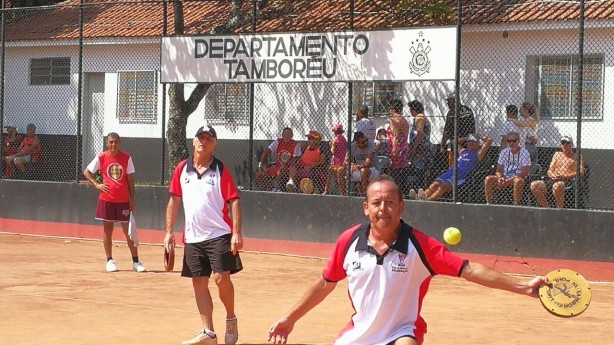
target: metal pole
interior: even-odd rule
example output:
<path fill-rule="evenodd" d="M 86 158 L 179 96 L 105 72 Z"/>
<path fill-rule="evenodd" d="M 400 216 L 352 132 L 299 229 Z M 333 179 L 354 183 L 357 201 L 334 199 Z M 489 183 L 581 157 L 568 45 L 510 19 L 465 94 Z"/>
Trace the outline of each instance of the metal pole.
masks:
<path fill-rule="evenodd" d="M 79 47 L 78 60 L 78 81 L 77 88 L 78 86 L 77 94 L 77 119 L 76 128 L 77 132 L 76 145 L 76 153 L 75 180 L 78 182 L 82 173 L 82 169 L 81 165 L 82 159 L 82 118 L 83 114 L 82 107 L 82 99 L 83 95 L 82 91 L 83 85 L 83 39 L 84 11 L 84 4 L 83 0 L 80 0 L 79 9 L 79 36 L 78 43 Z"/>
<path fill-rule="evenodd" d="M 353 111 L 352 113 L 353 84 L 352 82 L 348 82 L 348 99 L 347 106 L 348 104 L 347 130 L 347 153 L 348 157 L 352 158 L 351 147 L 351 141 L 353 138 L 352 123 L 352 119 Z M 350 158 L 346 167 L 346 180 L 345 184 L 346 194 L 348 196 L 350 195 L 351 179 L 351 160 Z M 350 30 L 354 30 L 354 16 L 355 4 L 354 0 L 349 0 L 349 6 L 350 10 L 349 17 L 349 24 Z M 342 188 L 339 185 L 338 188 Z"/>
<path fill-rule="evenodd" d="M 580 0 L 580 7 L 579 44 L 578 73 L 579 74 L 578 81 L 578 89 L 577 112 L 577 132 L 576 136 L 577 148 L 576 153 L 577 157 L 576 172 L 576 177 L 573 182 L 574 184 L 574 205 L 577 210 L 579 207 L 579 201 L 580 193 L 579 188 L 581 185 L 579 180 L 584 178 L 581 175 L 582 162 L 581 155 L 581 131 L 582 125 L 583 103 L 583 81 L 584 73 L 583 75 L 584 65 L 584 40 L 585 32 L 584 28 L 585 24 L 585 4 L 584 0 Z"/>
<path fill-rule="evenodd" d="M 454 137 L 452 145 L 454 165 L 453 174 L 452 192 L 453 202 L 457 202 L 457 184 L 458 174 L 457 170 L 458 152 L 458 120 L 460 108 L 460 70 L 461 48 L 462 11 L 461 0 L 457 0 L 457 8 L 458 10 L 456 44 L 457 42 L 456 52 L 455 91 Z"/>
<path fill-rule="evenodd" d="M 248 161 L 250 174 L 249 175 L 249 190 L 253 190 L 253 175 L 254 168 L 253 164 L 254 150 L 254 98 L 255 85 L 253 81 L 249 85 L 249 147 L 249 159 Z M 256 0 L 252 0 L 252 29 L 251 27 L 252 34 L 255 34 L 257 29 L 257 5 Z"/>
<path fill-rule="evenodd" d="M 166 139 L 166 107 L 167 87 L 166 83 L 162 83 L 162 103 L 161 126 L 161 136 L 162 140 L 161 155 L 161 160 L 162 164 L 161 168 L 160 185 L 163 186 L 165 182 L 166 178 L 166 146 L 167 148 Z M 163 29 L 162 36 L 166 38 L 167 32 L 167 17 L 168 13 L 167 8 L 167 1 L 165 0 L 162 2 L 163 8 Z M 161 58 L 162 50 L 160 50 L 160 65 L 161 63 Z"/>
<path fill-rule="evenodd" d="M 0 33 L 1 47 L 2 53 L 0 57 L 0 121 L 0 125 L 3 125 L 1 131 L 4 127 L 4 85 L 5 77 L 4 79 L 5 63 L 5 26 L 6 22 L 5 11 L 5 7 L 4 0 L 2 0 L 2 4 L 0 5 L 1 13 L 1 24 Z M 0 180 L 2 177 L 4 169 L 4 159 L 0 159 Z"/>

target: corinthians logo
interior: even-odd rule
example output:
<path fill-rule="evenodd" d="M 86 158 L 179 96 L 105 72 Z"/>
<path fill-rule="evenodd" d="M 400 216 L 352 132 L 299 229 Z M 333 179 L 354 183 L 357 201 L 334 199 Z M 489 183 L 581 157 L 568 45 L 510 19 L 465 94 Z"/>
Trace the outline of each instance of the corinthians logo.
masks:
<path fill-rule="evenodd" d="M 412 55 L 409 65 L 410 71 L 416 75 L 421 76 L 430 71 L 431 63 L 429 60 L 428 54 L 431 50 L 430 43 L 431 42 L 423 38 L 424 34 L 421 30 L 418 34 L 419 38 L 411 42 L 411 47 L 409 50 Z"/>

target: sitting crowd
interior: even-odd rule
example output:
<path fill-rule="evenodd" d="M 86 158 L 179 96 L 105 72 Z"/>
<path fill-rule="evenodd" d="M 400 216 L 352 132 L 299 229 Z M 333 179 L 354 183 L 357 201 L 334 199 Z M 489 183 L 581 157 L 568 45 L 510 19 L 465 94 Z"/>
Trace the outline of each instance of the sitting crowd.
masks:
<path fill-rule="evenodd" d="M 36 132 L 36 126 L 31 123 L 26 126 L 26 136 L 20 135 L 16 126 L 7 123 L 4 127 L 8 133 L 3 138 L 2 152 L 3 166 L 2 177 L 5 179 L 11 179 L 17 174 L 23 175 L 26 171 L 26 167 L 28 163 L 34 163 L 38 162 L 43 146 Z"/>
<path fill-rule="evenodd" d="M 293 138 L 292 128 L 284 128 L 281 137 L 270 144 L 261 155 L 256 181 L 263 190 L 331 194 L 335 184 L 338 195 L 363 195 L 370 180 L 381 174 L 388 174 L 398 183 L 404 196 L 410 199 L 435 201 L 450 198 L 455 182 L 458 189 L 471 181 L 472 188 L 482 190 L 483 203 L 491 204 L 507 200 L 514 205 L 528 204 L 527 193 L 532 195 L 535 206 L 548 207 L 552 204 L 559 208 L 565 207 L 565 192 L 574 186 L 577 158 L 573 150 L 573 140 L 567 136 L 561 138 L 561 151 L 554 153 L 548 171 L 542 177 L 537 147 L 539 118 L 532 103 L 524 102 L 520 108 L 510 104 L 505 107 L 505 120 L 499 131 L 499 152 L 493 165 L 490 158 L 486 159 L 495 140 L 489 136 L 477 134 L 474 114 L 471 108 L 462 104 L 457 107 L 455 95 L 451 94 L 444 99 L 449 107 L 439 146 L 431 144 L 431 121 L 425 113 L 423 104 L 416 99 L 408 103 L 411 122 L 403 114 L 404 103 L 397 99 L 391 101 L 388 108 L 390 116 L 383 126 L 377 127 L 369 117 L 369 108 L 363 105 L 357 108 L 354 130 L 347 136 L 342 124 L 336 124 L 331 129 L 331 143 L 323 141 L 323 133 L 313 130 L 306 134 L 307 144 L 304 149 Z M 580 174 L 584 175 L 584 165 L 582 161 Z M 454 157 L 455 148 L 458 154 L 455 162 Z M 455 140 L 455 124 L 458 135 Z"/>

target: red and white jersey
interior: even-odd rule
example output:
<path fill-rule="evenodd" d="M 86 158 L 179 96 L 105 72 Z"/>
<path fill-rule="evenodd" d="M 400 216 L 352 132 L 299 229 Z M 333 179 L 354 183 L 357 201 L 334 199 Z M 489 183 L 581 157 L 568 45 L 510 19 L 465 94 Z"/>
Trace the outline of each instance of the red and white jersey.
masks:
<path fill-rule="evenodd" d="M 135 173 L 135 169 L 132 159 L 128 153 L 121 151 L 120 150 L 116 156 L 112 156 L 109 151 L 105 151 L 93 159 L 87 166 L 88 171 L 95 173 L 100 170 L 103 178 L 102 182 L 110 187 L 107 193 L 101 192 L 98 199 L 115 203 L 124 203 L 130 201 L 130 195 L 129 186 L 127 180 L 127 175 Z"/>
<path fill-rule="evenodd" d="M 402 222 L 397 240 L 386 254 L 380 256 L 368 242 L 370 224 L 358 225 L 347 230 L 338 238 L 335 248 L 323 272 L 324 279 L 331 282 L 337 282 L 347 277 L 349 294 L 355 313 L 348 324 L 340 333 L 335 345 L 386 344 L 403 336 L 412 336 L 422 344 L 427 325 L 420 315 L 423 298 L 427 291 L 432 277 L 437 274 L 459 276 L 468 261 L 460 258 L 447 249 L 443 244 Z"/>
<path fill-rule="evenodd" d="M 170 182 L 170 193 L 182 197 L 185 220 L 184 243 L 197 243 L 231 233 L 233 227 L 228 205 L 233 200 L 239 198 L 239 192 L 230 172 L 220 160 L 214 157 L 208 169 L 204 171 L 202 175 L 194 168 L 191 158 L 182 161 L 177 165 Z"/>

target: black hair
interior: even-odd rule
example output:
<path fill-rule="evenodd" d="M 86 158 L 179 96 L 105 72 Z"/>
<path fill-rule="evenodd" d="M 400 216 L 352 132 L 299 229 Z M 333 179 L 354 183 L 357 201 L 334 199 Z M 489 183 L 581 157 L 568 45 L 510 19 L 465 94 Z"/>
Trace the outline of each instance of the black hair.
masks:
<path fill-rule="evenodd" d="M 419 113 L 424 113 L 424 108 L 423 104 L 419 101 L 418 100 L 414 100 L 408 103 L 408 105 L 410 110 L 414 110 Z"/>

